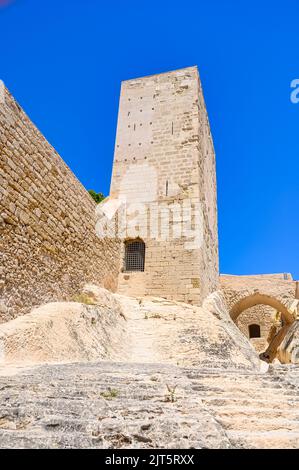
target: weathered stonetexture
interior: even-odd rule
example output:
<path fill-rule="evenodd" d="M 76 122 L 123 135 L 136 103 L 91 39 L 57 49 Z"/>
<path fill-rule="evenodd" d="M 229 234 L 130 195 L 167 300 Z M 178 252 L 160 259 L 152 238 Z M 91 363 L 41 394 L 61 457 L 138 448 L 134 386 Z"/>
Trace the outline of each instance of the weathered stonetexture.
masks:
<path fill-rule="evenodd" d="M 197 67 L 191 67 L 171 72 L 122 82 L 112 180 L 110 195 L 112 199 L 124 198 L 131 209 L 137 213 L 136 223 L 138 227 L 133 236 L 127 226 L 123 234 L 123 241 L 139 237 L 146 243 L 145 271 L 133 274 L 120 272 L 118 288 L 120 293 L 132 295 L 153 295 L 196 304 L 200 304 L 207 295 L 218 288 L 218 246 L 215 161 L 213 145 Z M 189 222 L 193 235 L 182 232 L 182 227 L 186 228 Z M 190 219 L 187 210 L 190 206 L 191 213 Z M 198 235 L 198 241 L 193 237 Z"/>
<path fill-rule="evenodd" d="M 299 449 L 299 367 L 289 366 L 270 368 L 268 373 L 219 370 L 200 368 L 183 368 L 168 364 L 120 363 L 100 361 L 91 363 L 53 364 L 21 369 L 16 375 L 0 370 L 0 448 L 44 448 L 63 449 L 67 448 L 138 449 L 214 449 L 218 448 L 261 449 Z M 168 386 L 175 389 L 174 398 L 171 402 Z"/>
<path fill-rule="evenodd" d="M 200 307 L 163 299 L 131 298 L 112 293 L 88 284 L 83 291 L 93 299 L 94 306 L 71 302 L 49 304 L 0 326 L 0 448 L 152 448 L 299 448 L 299 367 L 270 365 L 261 362 L 253 348 L 234 323 L 227 312 L 223 294 L 219 291 L 208 296 Z M 295 322 L 291 331 L 292 349 L 284 345 L 284 356 L 298 357 L 298 328 L 294 331 Z"/>
<path fill-rule="evenodd" d="M 92 306 L 75 302 L 53 302 L 37 308 L 28 314 L 15 319 L 0 326 L 0 365 L 27 364 L 29 363 L 87 361 L 102 359 L 144 363 L 170 363 L 182 366 L 203 367 L 215 369 L 256 371 L 260 369 L 260 361 L 257 354 L 228 315 L 221 293 L 216 292 L 208 296 L 201 307 L 159 298 L 152 299 L 145 297 L 138 299 L 120 295 L 89 284 L 83 289 L 92 299 Z"/>
<path fill-rule="evenodd" d="M 283 340 L 278 348 L 277 355 L 278 359 L 283 363 L 288 363 L 299 364 L 299 321 L 295 321 L 291 326 L 287 332 Z"/>
<path fill-rule="evenodd" d="M 95 234 L 95 203 L 87 192 L 50 144 L 45 139 L 14 100 L 6 89 L 5 99 L 0 105 L 0 228 L 1 232 L 0 247 L 1 264 L 0 271 L 0 321 L 5 321 L 30 310 L 33 306 L 54 300 L 67 300 L 86 282 L 93 281 L 113 290 L 119 269 L 119 246 L 117 240 L 106 239 L 101 241 Z"/>

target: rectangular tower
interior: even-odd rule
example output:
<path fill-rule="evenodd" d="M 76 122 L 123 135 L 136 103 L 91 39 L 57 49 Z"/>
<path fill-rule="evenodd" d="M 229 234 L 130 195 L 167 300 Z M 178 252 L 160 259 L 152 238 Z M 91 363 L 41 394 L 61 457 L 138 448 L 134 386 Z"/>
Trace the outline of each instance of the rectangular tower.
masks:
<path fill-rule="evenodd" d="M 110 197 L 119 206 L 118 233 L 122 240 L 122 261 L 118 282 L 118 292 L 129 295 L 149 295 L 198 304 L 218 286 L 218 247 L 215 154 L 197 67 L 190 67 L 184 69 L 122 82 Z"/>

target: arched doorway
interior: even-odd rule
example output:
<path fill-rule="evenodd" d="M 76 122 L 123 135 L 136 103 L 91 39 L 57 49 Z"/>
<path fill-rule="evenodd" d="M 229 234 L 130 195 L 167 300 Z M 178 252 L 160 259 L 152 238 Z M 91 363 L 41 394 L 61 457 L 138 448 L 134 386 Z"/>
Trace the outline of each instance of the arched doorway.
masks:
<path fill-rule="evenodd" d="M 260 355 L 261 359 L 271 362 L 275 357 L 277 349 L 294 319 L 292 314 L 288 309 L 279 299 L 259 292 L 256 292 L 240 298 L 231 308 L 230 313 L 231 317 L 240 329 L 250 341 Z M 246 320 L 241 320 L 243 316 Z"/>

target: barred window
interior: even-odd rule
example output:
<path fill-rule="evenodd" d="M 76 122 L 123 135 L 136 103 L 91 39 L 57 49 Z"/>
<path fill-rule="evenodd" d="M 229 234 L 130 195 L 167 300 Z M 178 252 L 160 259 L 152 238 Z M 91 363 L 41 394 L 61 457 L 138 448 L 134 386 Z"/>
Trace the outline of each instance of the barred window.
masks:
<path fill-rule="evenodd" d="M 261 337 L 260 326 L 257 324 L 253 324 L 249 325 L 249 337 L 252 338 L 257 338 Z"/>
<path fill-rule="evenodd" d="M 133 240 L 125 242 L 125 271 L 144 271 L 145 253 L 145 245 L 142 240 L 138 239 L 139 240 Z"/>

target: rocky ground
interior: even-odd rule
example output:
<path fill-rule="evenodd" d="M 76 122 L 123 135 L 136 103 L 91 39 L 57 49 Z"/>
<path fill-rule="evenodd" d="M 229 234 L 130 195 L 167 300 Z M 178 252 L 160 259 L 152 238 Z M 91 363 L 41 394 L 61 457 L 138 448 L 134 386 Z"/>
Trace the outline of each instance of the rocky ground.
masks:
<path fill-rule="evenodd" d="M 82 448 L 239 448 L 299 448 L 299 368 L 287 366 L 275 368 L 264 374 L 232 371 L 220 372 L 195 368 L 181 368 L 169 365 L 99 362 L 81 364 L 47 365 L 21 370 L 15 375 L 0 377 L 0 448 Z"/>
<path fill-rule="evenodd" d="M 207 299 L 202 308 L 159 299 L 136 299 L 111 294 L 94 286 L 87 286 L 85 292 L 92 303 L 59 303 L 41 307 L 25 317 L 8 322 L 0 327 L 0 340 L 2 347 L 2 362 L 0 366 L 0 448 L 91 448 L 278 448 L 299 448 L 299 366 L 269 366 L 260 362 L 255 351 L 231 320 L 218 293 Z"/>

